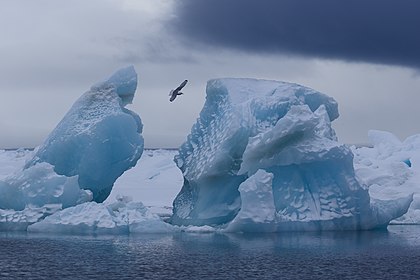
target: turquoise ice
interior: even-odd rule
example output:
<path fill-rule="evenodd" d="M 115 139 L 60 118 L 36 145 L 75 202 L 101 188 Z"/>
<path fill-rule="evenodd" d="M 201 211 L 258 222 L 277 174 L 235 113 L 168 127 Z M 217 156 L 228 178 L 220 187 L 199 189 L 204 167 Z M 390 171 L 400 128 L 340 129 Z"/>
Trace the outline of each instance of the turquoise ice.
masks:
<path fill-rule="evenodd" d="M 26 164 L 25 168 L 29 168 L 41 162 L 46 162 L 54 166 L 54 170 L 57 174 L 69 177 L 78 175 L 78 182 L 81 189 L 90 190 L 93 194 L 93 201 L 102 202 L 107 198 L 112 189 L 115 180 L 127 170 L 135 165 L 143 151 L 144 141 L 141 134 L 143 126 L 140 117 L 135 113 L 125 108 L 127 104 L 131 103 L 137 87 L 137 74 L 132 66 L 117 71 L 107 80 L 97 84 L 79 98 L 57 126 L 50 134 L 44 143 L 39 148 L 33 159 Z"/>
<path fill-rule="evenodd" d="M 354 173 L 352 152 L 348 147 L 339 143 L 330 122 L 339 117 L 337 103 L 333 98 L 304 86 L 282 82 L 250 79 L 216 79 L 208 82 L 206 101 L 198 119 L 186 141 L 180 148 L 174 160 L 184 175 L 184 183 L 173 204 L 172 223 L 178 225 L 211 225 L 230 231 L 334 230 L 367 229 L 386 226 L 390 220 L 404 214 L 411 203 L 412 196 L 393 201 L 371 200 L 367 188 L 359 183 Z"/>

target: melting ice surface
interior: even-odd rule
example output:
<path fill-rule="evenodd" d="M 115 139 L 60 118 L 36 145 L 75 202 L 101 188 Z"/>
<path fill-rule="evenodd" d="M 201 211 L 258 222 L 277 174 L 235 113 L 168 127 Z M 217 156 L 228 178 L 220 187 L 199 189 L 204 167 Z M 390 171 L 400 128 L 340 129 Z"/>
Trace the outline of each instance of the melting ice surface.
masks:
<path fill-rule="evenodd" d="M 133 67 L 128 67 L 120 70 L 107 80 L 94 86 L 77 100 L 70 110 L 38 149 L 34 156 L 25 166 L 22 170 L 0 181 L 0 229 L 13 229 L 20 230 L 62 209 L 93 200 L 97 202 L 103 202 L 108 196 L 116 179 L 125 171 L 135 165 L 143 151 L 142 123 L 138 115 L 123 107 L 132 101 L 137 85 L 137 75 Z"/>
<path fill-rule="evenodd" d="M 173 204 L 174 208 L 171 223 L 178 225 L 210 225 L 220 227 L 227 231 L 263 231 L 368 229 L 385 226 L 393 219 L 402 215 L 407 211 L 412 199 L 411 195 L 392 200 L 370 199 L 368 189 L 356 179 L 353 164 L 353 155 L 350 149 L 338 143 L 330 122 L 338 117 L 338 106 L 334 99 L 316 91 L 299 85 L 273 81 L 246 79 L 217 79 L 208 82 L 206 102 L 186 141 L 181 147 L 175 161 L 184 176 L 184 184 Z"/>

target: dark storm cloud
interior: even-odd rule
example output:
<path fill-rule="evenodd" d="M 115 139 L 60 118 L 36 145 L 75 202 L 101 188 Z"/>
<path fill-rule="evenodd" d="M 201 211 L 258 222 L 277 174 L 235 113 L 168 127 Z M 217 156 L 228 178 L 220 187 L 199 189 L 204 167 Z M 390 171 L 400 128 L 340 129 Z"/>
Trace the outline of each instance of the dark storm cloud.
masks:
<path fill-rule="evenodd" d="M 316 0 L 183 0 L 176 3 L 176 16 L 167 25 L 189 44 L 198 43 L 255 52 L 281 53 L 317 57 L 369 62 L 407 66 L 420 68 L 420 1 L 414 0 Z"/>

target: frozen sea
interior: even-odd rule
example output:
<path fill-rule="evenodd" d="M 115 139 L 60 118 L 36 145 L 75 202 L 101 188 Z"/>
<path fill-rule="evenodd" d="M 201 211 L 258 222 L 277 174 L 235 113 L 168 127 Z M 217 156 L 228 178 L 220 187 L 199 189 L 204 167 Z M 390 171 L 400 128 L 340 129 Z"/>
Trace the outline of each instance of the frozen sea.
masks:
<path fill-rule="evenodd" d="M 301 233 L 289 233 L 256 235 L 185 233 L 155 235 L 117 236 L 67 236 L 1 233 L 0 238 L 0 279 L 420 279 L 420 226 L 390 226 L 388 231 Z"/>

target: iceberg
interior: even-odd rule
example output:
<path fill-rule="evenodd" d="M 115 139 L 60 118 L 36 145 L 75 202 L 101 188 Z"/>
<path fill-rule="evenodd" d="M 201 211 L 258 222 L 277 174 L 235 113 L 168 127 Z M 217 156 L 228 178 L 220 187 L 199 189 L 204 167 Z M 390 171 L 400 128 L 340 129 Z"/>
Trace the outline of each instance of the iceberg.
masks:
<path fill-rule="evenodd" d="M 38 222 L 58 211 L 91 201 L 102 202 L 107 198 L 112 189 L 115 180 L 127 170 L 134 166 L 143 152 L 142 124 L 139 116 L 124 107 L 132 101 L 137 85 L 137 74 L 132 66 L 118 71 L 106 81 L 94 86 L 77 100 L 70 110 L 48 137 L 21 169 L 10 175 L 0 179 L 0 230 L 25 230 L 30 225 Z"/>
<path fill-rule="evenodd" d="M 358 181 L 354 171 L 352 150 L 339 142 L 330 123 L 339 116 L 337 102 L 331 97 L 304 86 L 282 82 L 250 79 L 216 79 L 208 81 L 206 101 L 198 119 L 174 160 L 184 176 L 184 183 L 173 203 L 172 224 L 184 226 L 214 226 L 227 231 L 284 231 L 307 230 L 346 230 L 369 229 L 388 226 L 389 221 L 403 215 L 407 210 L 412 200 L 411 196 L 392 200 L 370 199 L 367 187 Z"/>
<path fill-rule="evenodd" d="M 143 152 L 144 141 L 141 135 L 142 129 L 142 123 L 140 117 L 135 113 L 125 108 L 127 104 L 131 103 L 137 87 L 137 75 L 133 67 L 131 66 L 118 71 L 107 80 L 95 85 L 78 99 L 61 121 L 38 149 L 33 158 L 25 165 L 25 169 L 29 169 L 39 163 L 45 162 L 51 164 L 57 174 L 69 177 L 78 176 L 78 183 L 81 189 L 90 190 L 93 194 L 93 200 L 97 202 L 103 202 L 111 192 L 115 180 L 127 170 L 134 166 Z"/>
<path fill-rule="evenodd" d="M 369 193 L 372 198 L 385 200 L 396 199 L 402 199 L 413 194 L 413 201 L 407 213 L 400 217 L 390 222 L 393 224 L 420 224 L 420 135 L 414 135 L 409 137 L 403 141 L 399 140 L 396 136 L 389 132 L 376 130 L 370 130 L 368 134 L 370 146 L 362 147 L 351 147 L 355 156 L 354 161 L 355 172 L 359 180 L 369 188 Z"/>

